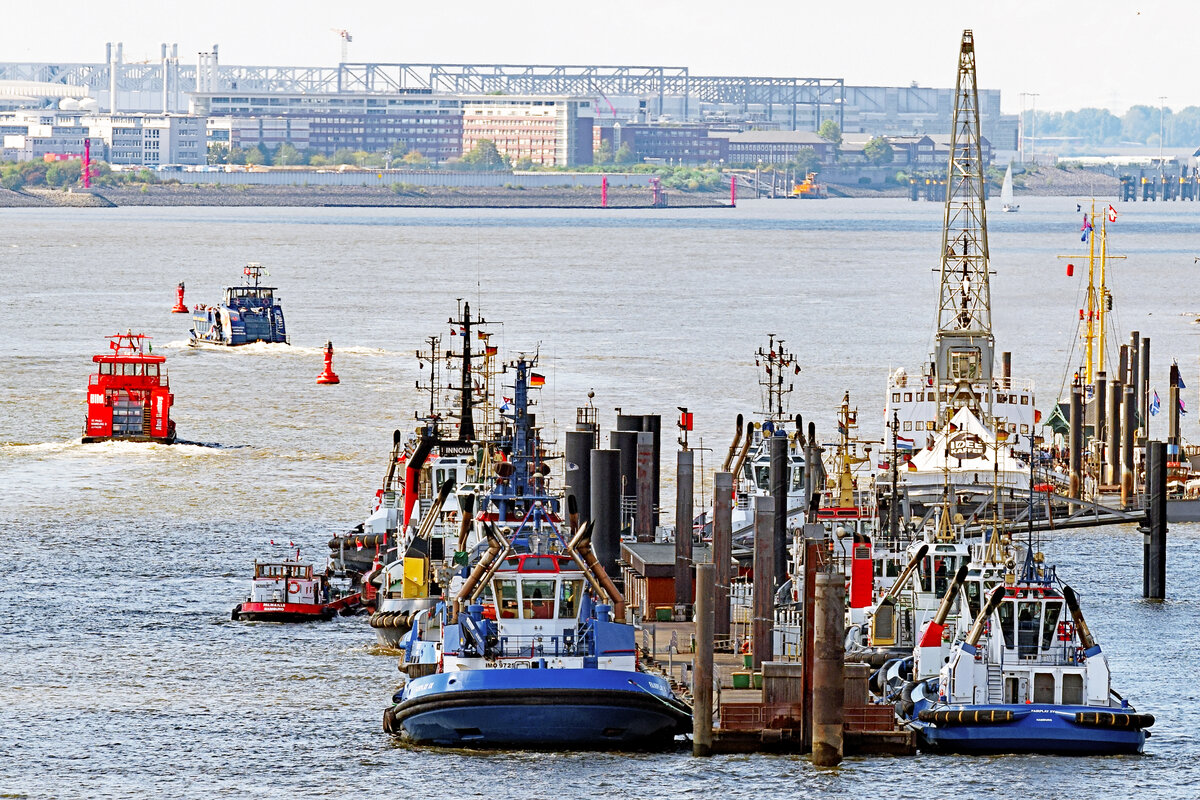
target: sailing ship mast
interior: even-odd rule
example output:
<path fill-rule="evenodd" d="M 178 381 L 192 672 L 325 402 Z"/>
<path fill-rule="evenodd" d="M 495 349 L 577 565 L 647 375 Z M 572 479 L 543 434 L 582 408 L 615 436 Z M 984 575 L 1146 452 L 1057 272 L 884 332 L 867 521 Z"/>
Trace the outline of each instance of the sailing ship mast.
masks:
<path fill-rule="evenodd" d="M 955 93 L 940 268 L 940 296 L 934 368 L 937 390 L 937 421 L 944 427 L 959 408 L 966 407 L 981 418 L 991 415 L 991 385 L 993 377 L 994 341 L 991 323 L 988 244 L 984 195 L 984 183 L 973 33 L 965 29 L 961 41 Z"/>

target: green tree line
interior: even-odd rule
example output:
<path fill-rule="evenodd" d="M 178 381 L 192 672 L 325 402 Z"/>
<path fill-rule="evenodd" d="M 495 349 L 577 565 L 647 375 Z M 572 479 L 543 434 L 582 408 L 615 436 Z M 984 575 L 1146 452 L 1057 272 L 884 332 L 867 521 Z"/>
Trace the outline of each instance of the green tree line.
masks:
<path fill-rule="evenodd" d="M 1200 146 L 1200 106 L 1188 106 L 1177 112 L 1168 107 L 1161 108 L 1147 105 L 1134 105 L 1124 115 L 1118 116 L 1106 109 L 1086 108 L 1074 111 L 1058 112 L 1027 110 L 1024 115 L 1025 136 L 1076 138 L 1089 145 L 1099 146 L 1125 143 L 1155 146 L 1160 145 L 1160 112 L 1163 145 L 1195 147 Z"/>

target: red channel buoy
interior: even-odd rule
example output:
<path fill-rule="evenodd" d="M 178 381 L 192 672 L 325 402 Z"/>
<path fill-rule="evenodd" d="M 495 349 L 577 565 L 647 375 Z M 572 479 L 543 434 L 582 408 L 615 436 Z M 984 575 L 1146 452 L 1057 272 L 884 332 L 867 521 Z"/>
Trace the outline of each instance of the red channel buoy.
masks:
<path fill-rule="evenodd" d="M 184 302 L 185 283 L 181 282 L 177 285 L 177 299 L 171 313 L 189 313 L 189 309 Z"/>
<path fill-rule="evenodd" d="M 327 341 L 324 350 L 324 368 L 322 372 L 316 380 L 317 384 L 322 385 L 339 384 L 340 380 L 336 373 L 333 372 L 332 365 L 333 348 L 331 342 Z"/>

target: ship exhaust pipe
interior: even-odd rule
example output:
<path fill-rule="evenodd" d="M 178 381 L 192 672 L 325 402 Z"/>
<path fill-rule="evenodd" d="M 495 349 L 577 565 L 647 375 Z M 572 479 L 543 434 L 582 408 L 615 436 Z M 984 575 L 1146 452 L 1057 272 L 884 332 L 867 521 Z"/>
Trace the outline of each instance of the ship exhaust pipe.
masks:
<path fill-rule="evenodd" d="M 1001 585 L 995 587 L 989 595 L 987 600 L 976 619 L 964 642 L 974 648 L 977 644 L 978 640 L 982 634 L 987 622 L 1003 600 L 1005 587 Z"/>
<path fill-rule="evenodd" d="M 1083 616 L 1076 593 L 1069 585 L 1063 585 L 1063 594 L 1066 601 L 1079 635 L 1081 644 L 1085 651 L 1090 650 L 1096 646 L 1096 642 Z"/>
<path fill-rule="evenodd" d="M 728 472 L 731 465 L 736 454 L 741 440 L 744 421 L 743 415 L 739 413 L 736 420 L 735 435 L 732 440 L 722 465 L 721 472 Z"/>
<path fill-rule="evenodd" d="M 753 443 L 753 422 L 747 422 L 745 428 L 745 439 L 741 450 L 731 471 L 733 473 L 735 482 L 735 489 L 737 484 L 737 478 L 748 456 Z"/>

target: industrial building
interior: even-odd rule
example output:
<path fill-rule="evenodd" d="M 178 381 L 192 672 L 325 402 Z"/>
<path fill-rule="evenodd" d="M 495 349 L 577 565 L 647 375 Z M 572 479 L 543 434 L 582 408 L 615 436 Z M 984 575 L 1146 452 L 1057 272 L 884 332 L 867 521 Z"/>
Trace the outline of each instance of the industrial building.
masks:
<path fill-rule="evenodd" d="M 202 118 L 186 115 L 123 114 L 112 115 L 89 111 L 64 109 L 41 111 L 18 110 L 0 113 L 0 129 L 3 133 L 3 160 L 24 161 L 41 159 L 48 155 L 82 156 L 86 139 L 92 139 L 92 157 L 117 165 L 154 167 L 167 164 L 197 165 L 206 163 L 207 148 Z"/>
<path fill-rule="evenodd" d="M 114 148 L 129 158 L 139 147 L 143 157 L 165 163 L 162 146 L 154 147 L 156 124 L 128 122 L 130 114 L 154 114 L 163 119 L 191 115 L 200 118 L 206 142 L 273 150 L 283 143 L 326 154 L 345 149 L 373 152 L 404 148 L 439 163 L 462 155 L 486 137 L 510 160 L 557 166 L 588 164 L 599 142 L 628 143 L 643 158 L 681 163 L 787 161 L 802 147 L 827 148 L 811 134 L 826 120 L 835 120 L 844 133 L 934 139 L 950 131 L 954 92 L 950 88 L 846 86 L 843 79 L 692 75 L 685 66 L 633 66 L 364 63 L 344 62 L 332 68 L 222 65 L 216 47 L 198 55 L 195 67 L 181 63 L 176 46 L 161 45 L 161 63 L 124 64 L 122 46 L 109 44 L 105 63 L 0 63 L 0 86 L 22 86 L 27 106 L 48 105 L 65 97 L 86 100 L 127 121 L 100 127 L 122 141 Z M 981 89 L 978 96 L 982 134 L 1000 150 L 1016 149 L 1017 117 L 1000 113 L 1000 91 Z M 172 136 L 173 163 L 191 163 L 190 132 Z M 135 147 L 129 127 L 141 128 L 142 143 Z"/>

